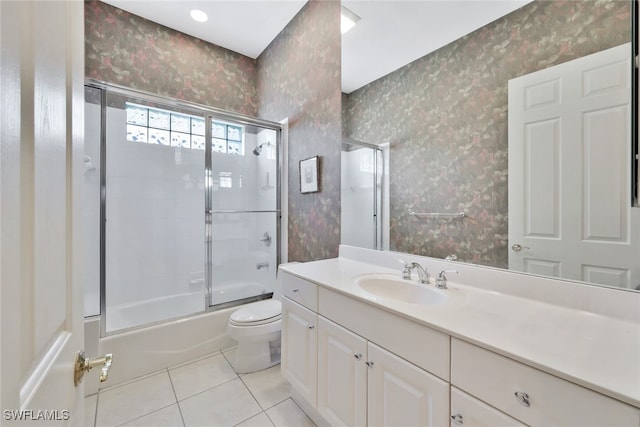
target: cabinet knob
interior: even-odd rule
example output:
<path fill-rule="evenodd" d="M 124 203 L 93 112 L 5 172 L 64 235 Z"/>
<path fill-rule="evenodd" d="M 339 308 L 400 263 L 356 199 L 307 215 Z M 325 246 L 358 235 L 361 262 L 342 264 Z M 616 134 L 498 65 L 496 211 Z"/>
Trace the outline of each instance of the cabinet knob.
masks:
<path fill-rule="evenodd" d="M 453 423 L 459 425 L 463 425 L 463 418 L 462 414 L 458 413 L 456 414 L 451 416 L 451 419 Z"/>
<path fill-rule="evenodd" d="M 299 289 L 293 289 L 292 292 L 294 293 L 298 293 L 299 291 Z"/>
<path fill-rule="evenodd" d="M 367 367 L 372 368 L 374 364 L 374 362 L 372 361 L 366 361 L 365 363 Z"/>
<path fill-rule="evenodd" d="M 530 403 L 528 394 L 524 392 L 515 392 L 514 394 L 519 403 L 526 407 L 530 407 L 531 405 Z"/>
<path fill-rule="evenodd" d="M 360 353 L 355 353 L 354 356 L 355 359 L 360 360 L 362 358 L 362 354 Z"/>
<path fill-rule="evenodd" d="M 315 328 L 315 325 L 311 325 L 311 324 L 307 326 L 308 330 L 309 328 L 310 330 Z"/>

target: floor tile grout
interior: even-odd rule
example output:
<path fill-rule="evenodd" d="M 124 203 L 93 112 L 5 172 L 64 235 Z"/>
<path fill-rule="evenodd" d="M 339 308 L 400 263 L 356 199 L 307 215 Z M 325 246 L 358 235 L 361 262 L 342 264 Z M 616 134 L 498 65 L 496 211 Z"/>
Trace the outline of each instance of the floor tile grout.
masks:
<path fill-rule="evenodd" d="M 168 368 L 167 371 L 169 378 L 176 402 L 177 407 L 182 421 L 183 427 L 186 427 L 186 423 L 183 416 L 182 409 L 179 403 L 177 395 L 171 374 Z"/>
<path fill-rule="evenodd" d="M 177 404 L 182 426 L 187 427 L 185 416 L 181 403 L 221 386 L 226 385 L 238 379 L 257 405 L 260 411 L 233 425 L 239 426 L 256 417 L 266 416 L 271 426 L 276 426 L 274 419 L 267 412 L 291 399 L 296 408 L 304 413 L 297 403 L 291 398 L 290 391 L 286 391 L 285 397 L 278 394 L 267 394 L 263 406 L 257 396 L 265 392 L 271 393 L 269 376 L 274 375 L 274 386 L 279 383 L 275 372 L 270 372 L 264 377 L 251 373 L 242 375 L 234 372 L 234 377 L 221 382 L 189 396 L 179 399 L 172 374 L 173 370 L 191 365 L 213 357 L 222 356 L 221 360 L 223 360 L 233 369 L 230 355 L 223 352 L 233 350 L 233 347 L 226 350 L 221 350 L 199 358 L 138 377 L 129 381 L 101 390 L 94 394 L 86 397 L 96 396 L 95 409 L 93 415 L 93 426 L 98 427 L 97 421 L 101 398 L 103 393 L 159 375 L 167 374 L 175 402 L 152 411 L 135 417 L 121 423 L 120 425 L 135 421 Z M 255 393 L 249 386 L 248 381 L 254 383 Z M 278 418 L 281 414 L 274 413 Z M 285 409 L 285 413 L 291 411 Z M 282 399 L 277 401 L 269 401 L 272 400 Z"/>
<path fill-rule="evenodd" d="M 177 405 L 177 403 L 173 403 L 163 407 L 155 409 L 150 412 L 141 415 L 134 418 L 128 420 L 116 425 L 116 427 L 118 427 L 150 415 L 170 407 L 174 405 Z"/>

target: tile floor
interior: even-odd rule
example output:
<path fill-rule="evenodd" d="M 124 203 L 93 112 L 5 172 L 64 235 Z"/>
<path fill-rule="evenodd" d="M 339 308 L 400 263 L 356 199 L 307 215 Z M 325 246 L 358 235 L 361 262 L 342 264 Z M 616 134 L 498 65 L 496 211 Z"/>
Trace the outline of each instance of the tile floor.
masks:
<path fill-rule="evenodd" d="M 230 349 L 184 364 L 148 375 L 124 384 L 104 389 L 97 394 L 85 398 L 85 426 L 104 427 L 108 426 L 191 427 L 222 427 L 226 426 L 253 427 L 294 427 L 315 426 L 290 397 L 288 383 L 281 377 L 279 365 L 260 372 L 239 375 L 234 372 L 229 361 L 235 349 Z"/>

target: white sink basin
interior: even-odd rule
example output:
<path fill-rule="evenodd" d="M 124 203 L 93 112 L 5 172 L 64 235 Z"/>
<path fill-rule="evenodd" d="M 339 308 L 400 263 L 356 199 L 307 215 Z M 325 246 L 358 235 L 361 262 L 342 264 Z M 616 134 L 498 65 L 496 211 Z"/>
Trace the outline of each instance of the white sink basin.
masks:
<path fill-rule="evenodd" d="M 358 276 L 354 279 L 354 283 L 364 291 L 376 297 L 375 300 L 390 300 L 413 304 L 427 305 L 442 304 L 447 298 L 446 291 L 437 290 L 430 284 L 422 284 L 415 281 L 404 280 L 395 275 L 375 274 Z"/>

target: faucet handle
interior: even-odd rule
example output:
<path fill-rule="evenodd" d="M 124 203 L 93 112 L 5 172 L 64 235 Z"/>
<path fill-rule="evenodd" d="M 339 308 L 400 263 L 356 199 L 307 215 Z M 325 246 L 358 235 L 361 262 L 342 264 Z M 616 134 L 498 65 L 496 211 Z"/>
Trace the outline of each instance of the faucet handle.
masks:
<path fill-rule="evenodd" d="M 402 273 L 403 279 L 408 280 L 411 278 L 411 264 L 410 264 L 405 261 L 401 259 L 397 260 L 402 264 L 403 264 L 403 269 Z"/>
<path fill-rule="evenodd" d="M 447 289 L 447 279 L 445 275 L 445 273 L 454 273 L 458 274 L 459 272 L 458 270 L 450 269 L 444 269 L 446 270 L 441 270 L 437 278 L 436 279 L 436 287 L 439 289 Z"/>

